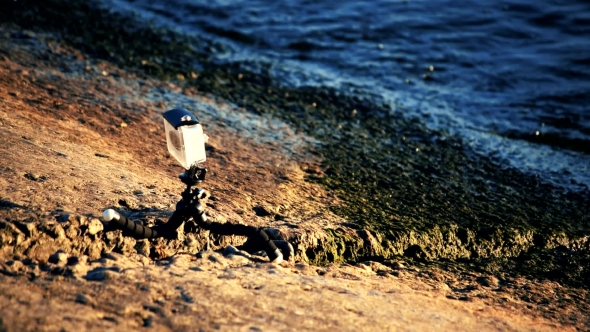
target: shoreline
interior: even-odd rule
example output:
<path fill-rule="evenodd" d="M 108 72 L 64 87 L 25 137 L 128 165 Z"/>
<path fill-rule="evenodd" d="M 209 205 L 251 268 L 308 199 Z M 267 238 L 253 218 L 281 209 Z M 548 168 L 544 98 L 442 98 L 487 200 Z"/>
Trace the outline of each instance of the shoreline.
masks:
<path fill-rule="evenodd" d="M 67 231 L 71 229 L 77 233 L 86 231 L 93 218 L 88 208 L 99 211 L 108 206 L 123 207 L 152 223 L 157 218 L 165 219 L 166 213 L 176 198 L 179 186 L 175 178 L 178 169 L 172 166 L 173 162 L 167 158 L 158 127 L 157 112 L 145 110 L 161 109 L 163 105 L 158 105 L 155 99 L 140 105 L 137 100 L 117 105 L 118 100 L 110 95 L 116 91 L 124 91 L 128 96 L 135 87 L 142 88 L 134 82 L 147 82 L 156 88 L 167 89 L 177 93 L 210 101 L 213 108 L 221 108 L 229 100 L 244 110 L 244 114 L 254 114 L 263 118 L 265 113 L 276 116 L 290 127 L 298 122 L 288 117 L 304 114 L 315 118 L 319 107 L 311 107 L 311 100 L 319 99 L 333 101 L 333 105 L 326 103 L 321 114 L 329 114 L 323 120 L 317 119 L 311 122 L 302 122 L 302 126 L 287 130 L 289 135 L 298 135 L 298 131 L 304 133 L 310 133 L 312 125 L 316 131 L 325 127 L 325 123 L 336 124 L 347 116 L 338 113 L 338 109 L 355 107 L 364 117 L 367 133 L 371 127 L 379 125 L 378 119 L 372 115 L 371 106 L 363 105 L 364 101 L 357 101 L 351 96 L 350 101 L 358 104 L 347 104 L 341 100 L 347 98 L 335 98 L 332 91 L 317 92 L 310 89 L 300 91 L 288 90 L 276 92 L 277 87 L 272 86 L 274 93 L 265 104 L 239 104 L 239 99 L 264 86 L 264 78 L 246 74 L 240 79 L 232 72 L 238 68 L 224 72 L 217 67 L 207 74 L 199 73 L 197 79 L 171 80 L 159 80 L 152 77 L 148 70 L 135 72 L 117 62 L 113 63 L 95 55 L 89 55 L 67 42 L 50 34 L 38 34 L 32 31 L 28 31 L 20 37 L 22 45 L 4 48 L 3 62 L 10 65 L 3 74 L 5 87 L 19 87 L 20 91 L 5 91 L 5 95 L 10 96 L 4 102 L 4 106 L 7 110 L 13 107 L 31 107 L 31 105 L 43 105 L 43 111 L 19 116 L 6 113 L 3 118 L 3 125 L 13 122 L 12 127 L 14 132 L 22 136 L 35 136 L 35 131 L 27 124 L 44 124 L 44 134 L 33 137 L 32 144 L 11 138 L 16 144 L 9 151 L 20 157 L 5 160 L 3 175 L 5 182 L 2 205 L 7 214 L 3 227 L 4 235 L 8 229 L 13 241 L 20 242 L 21 257 L 12 257 L 21 260 L 33 257 L 36 250 L 39 255 L 34 258 L 41 263 L 62 246 L 67 246 L 61 234 L 68 238 Z M 529 292 L 539 295 L 540 299 L 532 299 L 529 303 L 535 303 L 549 297 L 551 292 L 557 301 L 554 308 L 565 304 L 569 308 L 573 306 L 579 315 L 571 321 L 564 315 L 540 311 L 536 308 L 529 308 L 530 314 L 546 315 L 563 323 L 583 326 L 588 323 L 582 318 L 588 310 L 588 303 L 575 303 L 577 298 L 584 299 L 583 286 L 587 279 L 586 275 L 574 275 L 572 282 L 577 282 L 582 284 L 572 284 L 564 290 L 543 279 L 536 281 L 529 277 L 542 270 L 547 266 L 531 267 L 531 271 L 510 271 L 511 265 L 520 261 L 510 261 L 511 256 L 518 256 L 522 251 L 534 257 L 526 262 L 538 260 L 539 265 L 546 260 L 562 254 L 574 258 L 578 247 L 580 260 L 567 268 L 573 269 L 578 266 L 583 266 L 587 255 L 588 240 L 578 236 L 575 231 L 569 233 L 549 232 L 544 239 L 525 229 L 522 233 L 514 232 L 499 233 L 492 228 L 482 237 L 481 227 L 477 232 L 458 227 L 436 231 L 429 223 L 409 233 L 414 235 L 404 239 L 395 239 L 400 233 L 387 235 L 388 231 L 369 224 L 351 224 L 349 220 L 356 220 L 361 215 L 374 216 L 371 211 L 378 211 L 369 201 L 365 204 L 351 205 L 351 196 L 357 193 L 353 190 L 359 183 L 344 181 L 355 176 L 349 169 L 343 168 L 348 157 L 345 153 L 349 150 L 338 149 L 332 142 L 331 150 L 325 150 L 314 157 L 307 156 L 299 159 L 281 155 L 273 160 L 266 160 L 265 155 L 270 151 L 281 151 L 285 148 L 279 144 L 273 146 L 268 143 L 258 144 L 252 140 L 240 140 L 236 134 L 224 134 L 227 125 L 220 121 L 211 125 L 219 136 L 219 140 L 214 143 L 210 158 L 215 165 L 211 168 L 224 169 L 223 173 L 213 177 L 210 191 L 220 200 L 209 203 L 216 208 L 211 207 L 219 220 L 239 220 L 243 222 L 263 224 L 277 229 L 277 235 L 295 242 L 299 259 L 313 263 L 348 262 L 360 263 L 369 259 L 378 260 L 385 264 L 386 274 L 391 275 L 408 273 L 412 278 L 418 278 L 422 272 L 424 280 L 437 279 L 430 274 L 443 275 L 445 281 L 455 278 L 460 285 L 450 290 L 447 296 L 469 302 L 469 296 L 460 294 L 483 290 L 492 303 L 501 302 L 501 296 L 493 297 L 494 290 L 503 287 L 521 300 L 527 297 Z M 65 202 L 49 198 L 45 204 L 38 201 L 18 201 L 17 194 L 26 196 L 27 192 L 17 188 L 20 183 L 25 183 L 33 193 L 39 190 L 48 190 L 47 197 L 51 196 L 55 193 L 69 193 L 55 183 L 62 181 L 59 173 L 64 167 L 59 162 L 61 155 L 38 157 L 37 162 L 49 163 L 45 168 L 34 165 L 26 166 L 35 170 L 25 170 L 16 164 L 16 160 L 27 160 L 26 149 L 17 154 L 17 147 L 34 146 L 33 151 L 45 151 L 55 149 L 55 144 L 43 140 L 43 135 L 59 140 L 70 141 L 74 144 L 61 146 L 66 153 L 58 152 L 67 156 L 72 155 L 77 158 L 90 158 L 86 164 L 73 171 L 77 177 L 87 174 L 106 174 L 113 173 L 112 177 L 103 181 L 81 182 L 85 187 L 74 185 L 69 190 L 74 195 L 97 195 L 93 199 Z M 132 243 L 117 235 L 111 239 L 105 238 L 99 239 L 92 234 L 80 236 L 89 242 L 77 248 L 70 247 L 71 254 L 92 256 L 91 259 L 96 259 L 112 250 L 128 253 L 138 252 L 137 248 L 143 246 L 149 252 L 146 256 L 156 259 L 164 259 L 176 252 L 186 250 L 185 242 L 186 238 L 178 243 L 165 243 L 161 241 L 149 244 Z M 417 135 L 420 139 L 405 147 L 393 146 L 402 156 L 408 154 L 413 148 L 436 154 L 440 144 L 446 147 L 443 151 L 453 151 L 458 149 L 452 145 L 459 144 L 452 138 L 429 133 L 418 124 L 412 123 L 413 120 L 394 118 L 395 123 L 410 133 L 397 133 L 408 136 Z M 409 165 L 402 165 L 401 173 L 408 173 L 410 180 L 424 181 L 424 165 L 419 157 L 411 157 L 417 159 Z M 284 119 L 280 119 L 280 113 L 284 111 L 286 106 L 272 107 L 273 102 L 285 97 L 283 93 L 289 93 L 291 97 L 301 101 L 286 100 L 295 112 Z M 25 44 L 45 38 L 41 43 L 47 45 L 51 55 L 43 55 L 47 50 L 40 50 L 24 56 Z M 153 142 L 154 149 L 146 152 L 142 144 L 132 143 L 143 130 L 147 130 L 150 134 L 149 142 Z M 260 205 L 271 211 L 271 218 L 262 219 L 250 212 L 253 205 Z M 240 239 L 220 239 L 214 239 L 215 248 L 219 249 L 229 244 L 239 245 Z M 111 192 L 119 190 L 121 198 L 132 197 L 122 205 L 119 197 L 115 200 L 104 194 L 91 193 L 95 191 Z M 63 215 L 72 210 L 65 222 L 71 224 L 69 228 L 62 227 L 60 223 L 47 223 L 47 221 Z M 203 247 L 205 236 L 199 234 L 190 247 L 194 254 Z M 121 174 L 114 174 L 119 168 L 124 165 L 124 172 L 129 180 L 124 189 L 118 187 L 117 181 L 121 181 Z M 561 265 L 556 264 L 546 277 L 560 281 L 567 281 L 572 275 L 551 276 L 551 271 L 560 271 Z M 366 146 L 374 150 L 381 146 L 371 146 L 371 139 L 368 137 L 354 144 L 367 143 L 352 147 L 353 152 Z M 222 86 L 213 84 L 208 89 L 219 88 L 212 99 L 205 87 L 213 80 L 218 82 L 224 80 L 231 79 L 229 84 L 226 80 Z M 76 85 L 81 82 L 94 88 L 92 97 L 85 96 Z M 15 75 L 36 79 L 30 83 L 36 88 L 20 86 Z M 225 180 L 221 177 L 226 173 L 237 177 L 253 175 L 254 179 L 237 181 Z M 10 31 L 3 28 L 6 45 L 10 44 L 15 45 L 14 36 L 15 30 Z M 411 211 L 404 217 L 410 216 L 422 220 L 435 216 L 427 209 L 424 216 L 412 215 L 421 210 Z M 521 285 L 514 280 L 520 280 L 523 276 L 528 277 L 527 284 L 532 290 L 519 292 Z M 583 202 L 583 198 L 574 195 L 571 200 L 574 211 Z M 31 239 L 50 244 L 45 247 L 39 246 L 34 250 L 30 250 Z M 15 248 L 3 244 L 3 259 L 10 259 L 10 250 Z M 268 190 L 252 190 L 251 186 L 252 182 L 268 186 Z M 498 287 L 482 286 L 484 282 L 489 284 L 490 275 L 497 279 Z M 473 258 L 464 263 L 447 262 L 442 259 Z M 90 108 L 84 116 L 79 115 L 80 110 L 70 105 L 79 105 Z M 281 188 L 285 197 L 274 198 L 273 188 Z M 367 172 L 365 176 L 378 182 L 384 179 Z M 256 173 L 257 167 L 267 170 L 272 176 Z M 37 73 L 36 64 L 45 62 L 46 67 L 41 69 L 41 73 Z M 422 140 L 434 135 L 436 144 L 431 144 Z M 144 192 L 141 196 L 133 194 L 139 184 Z M 488 163 L 480 161 L 478 165 L 490 172 Z M 237 193 L 241 187 L 248 194 L 241 198 Z M 35 94 L 46 96 L 33 104 Z M 96 155 L 104 149 L 111 152 L 102 157 Z M 328 153 L 332 153 L 333 160 L 320 159 Z M 75 147 L 86 145 L 88 149 L 77 152 Z M 423 200 L 419 197 L 413 197 L 407 204 Z M 467 188 L 467 194 L 482 184 L 475 183 L 473 188 Z M 146 168 L 143 164 L 153 160 L 154 166 Z M 397 210 L 397 214 L 403 221 L 405 212 Z M 317 136 L 330 142 L 329 134 Z M 472 256 L 479 252 L 481 264 Z M 417 271 L 405 268 L 399 268 L 400 265 L 414 267 Z M 156 194 L 152 197 L 150 186 L 154 186 Z M 159 179 L 153 183 L 147 183 L 151 177 Z M 432 241 L 437 241 L 441 247 L 438 250 Z M 77 76 L 80 73 L 87 73 L 91 77 Z M 545 246 L 536 254 L 536 246 Z M 521 243 L 509 243 L 515 239 L 520 239 Z M 78 159 L 73 159 L 65 163 L 76 163 Z M 60 210 L 58 215 L 52 215 L 53 211 Z M 76 234 L 70 241 L 79 240 Z M 145 125 L 146 129 L 138 129 L 139 125 Z M 506 242 L 506 247 L 495 253 Z M 454 157 L 463 158 L 460 154 L 453 154 Z M 60 82 L 59 87 L 50 81 Z M 454 246 L 451 240 L 454 236 L 456 240 Z M 99 101 L 107 104 L 92 104 Z M 521 304 L 523 308 L 531 304 Z M 555 194 L 552 188 L 548 193 Z M 439 280 L 437 284 L 446 284 Z M 583 215 L 584 210 L 577 211 Z M 141 94 L 138 99 L 145 98 Z M 271 220 L 279 215 L 279 219 Z M 104 167 L 99 164 L 109 164 Z M 506 183 L 500 182 L 500 187 Z M 523 188 L 528 188 L 524 182 Z M 566 213 L 558 211 L 559 215 Z M 337 175 L 342 172 L 345 176 Z M 516 286 L 510 287 L 511 282 Z M 125 92 L 125 85 L 129 91 Z M 492 262 L 485 262 L 486 258 Z M 106 136 L 107 140 L 100 139 Z"/>

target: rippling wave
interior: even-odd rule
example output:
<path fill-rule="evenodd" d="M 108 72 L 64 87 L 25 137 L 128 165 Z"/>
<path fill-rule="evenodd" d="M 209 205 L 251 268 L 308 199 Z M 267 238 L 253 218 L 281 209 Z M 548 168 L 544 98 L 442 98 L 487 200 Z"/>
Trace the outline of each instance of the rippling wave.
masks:
<path fill-rule="evenodd" d="M 174 0 L 170 1 L 112 0 L 117 7 L 135 10 L 186 32 L 210 36 L 231 45 L 231 51 L 221 57 L 227 61 L 262 59 L 275 64 L 285 83 L 308 85 L 345 83 L 368 89 L 398 107 L 405 107 L 409 116 L 421 116 L 431 126 L 461 135 L 477 152 L 499 157 L 522 169 L 543 173 L 547 178 L 562 183 L 590 185 L 590 80 L 590 3 L 586 1 L 428 1 L 341 1 L 303 0 L 270 2 L 261 0 L 235 1 Z M 286 78 L 297 76 L 295 83 Z"/>

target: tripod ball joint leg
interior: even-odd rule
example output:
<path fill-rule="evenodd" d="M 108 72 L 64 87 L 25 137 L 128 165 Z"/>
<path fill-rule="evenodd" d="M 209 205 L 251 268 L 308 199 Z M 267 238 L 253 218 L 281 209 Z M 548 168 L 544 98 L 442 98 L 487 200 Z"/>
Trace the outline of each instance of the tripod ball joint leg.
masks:
<path fill-rule="evenodd" d="M 254 242 L 261 246 L 262 248 L 267 254 L 272 263 L 279 263 L 283 261 L 283 256 L 281 252 L 263 229 L 245 225 L 228 223 L 222 223 L 209 221 L 202 208 L 197 207 L 197 213 L 192 217 L 201 228 L 208 230 L 213 233 L 221 235 L 233 235 L 246 236 L 249 240 Z"/>

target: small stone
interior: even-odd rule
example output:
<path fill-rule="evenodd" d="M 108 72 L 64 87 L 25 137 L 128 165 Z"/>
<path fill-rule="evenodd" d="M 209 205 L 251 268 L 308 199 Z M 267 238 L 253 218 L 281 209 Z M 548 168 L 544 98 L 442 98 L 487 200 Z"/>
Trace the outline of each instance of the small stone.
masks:
<path fill-rule="evenodd" d="M 486 276 L 482 277 L 478 277 L 477 279 L 477 282 L 482 285 L 487 287 L 496 288 L 499 286 L 499 279 L 494 276 Z"/>
<path fill-rule="evenodd" d="M 236 254 L 240 251 L 238 249 L 233 246 L 229 245 L 224 249 L 223 254 L 225 256 L 227 256 L 231 254 Z"/>
<path fill-rule="evenodd" d="M 88 257 L 92 260 L 97 259 L 101 257 L 103 244 L 101 241 L 95 241 L 90 244 L 87 249 L 87 253 Z"/>
<path fill-rule="evenodd" d="M 71 266 L 67 266 L 66 268 L 65 275 L 68 276 L 76 278 L 81 278 L 85 276 L 87 274 L 89 267 L 88 265 L 80 263 L 78 263 Z"/>
<path fill-rule="evenodd" d="M 66 237 L 65 232 L 62 226 L 58 224 L 56 224 L 46 228 L 46 233 L 55 239 L 65 239 Z"/>
<path fill-rule="evenodd" d="M 127 123 L 123 122 L 121 122 L 120 127 L 122 128 L 126 128 L 128 126 Z"/>
<path fill-rule="evenodd" d="M 149 240 L 145 239 L 140 239 L 142 240 L 137 240 L 135 247 L 135 249 L 137 253 L 146 256 L 144 257 L 149 257 L 150 255 L 150 244 Z"/>
<path fill-rule="evenodd" d="M 91 235 L 94 235 L 102 231 L 103 231 L 104 227 L 102 223 L 99 219 L 95 218 L 92 218 L 88 226 L 87 233 Z"/>
<path fill-rule="evenodd" d="M 89 295 L 83 294 L 79 293 L 81 294 L 77 294 L 75 301 L 75 302 L 87 305 L 91 304 L 94 302 L 93 300 Z"/>
<path fill-rule="evenodd" d="M 19 272 L 23 270 L 24 270 L 25 266 L 20 260 L 13 260 L 15 261 L 8 262 L 8 264 L 13 272 Z"/>
<path fill-rule="evenodd" d="M 25 173 L 24 176 L 26 178 L 33 181 L 38 181 L 39 179 L 39 177 L 33 173 L 29 172 L 27 173 Z"/>
<path fill-rule="evenodd" d="M 72 225 L 68 225 L 67 227 L 66 225 L 65 233 L 66 237 L 70 239 L 71 240 L 75 239 L 78 235 L 78 228 Z"/>
<path fill-rule="evenodd" d="M 141 190 L 135 190 L 133 193 L 138 196 L 140 196 L 144 195 L 144 192 Z"/>
<path fill-rule="evenodd" d="M 136 244 L 137 240 L 133 238 L 129 237 L 124 237 L 121 243 L 116 246 L 117 250 L 119 250 L 122 254 L 127 255 L 136 252 L 135 249 Z"/>
<path fill-rule="evenodd" d="M 118 272 L 109 269 L 101 268 L 96 268 L 95 270 L 89 271 L 85 277 L 86 280 L 93 281 L 114 280 L 118 279 L 120 275 L 119 274 Z"/>
<path fill-rule="evenodd" d="M 37 235 L 37 229 L 36 225 L 32 222 L 26 222 L 17 221 L 15 224 L 19 230 L 23 232 L 27 237 L 32 237 Z"/>
<path fill-rule="evenodd" d="M 75 265 L 83 263 L 81 257 L 76 256 L 72 256 L 67 259 L 67 265 Z M 88 258 L 85 256 L 81 256 L 86 258 Z M 85 261 L 84 262 L 85 264 Z"/>
<path fill-rule="evenodd" d="M 184 269 L 188 267 L 190 262 L 190 256 L 186 255 L 178 255 L 173 257 L 172 257 L 169 262 L 169 266 L 173 266 L 178 267 Z"/>
<path fill-rule="evenodd" d="M 357 268 L 358 267 L 367 271 L 372 271 L 370 265 L 368 263 L 370 262 L 365 262 L 357 264 Z"/>
<path fill-rule="evenodd" d="M 391 264 L 392 268 L 399 269 L 404 269 L 406 268 L 404 264 L 402 262 L 396 261 L 392 263 Z"/>
<path fill-rule="evenodd" d="M 253 208 L 253 209 L 257 216 L 262 217 L 269 216 L 273 213 L 270 210 L 270 208 L 260 205 L 257 206 Z"/>
<path fill-rule="evenodd" d="M 220 263 L 222 264 L 226 263 L 223 256 L 222 256 L 217 253 L 213 252 L 208 257 L 209 260 L 216 263 Z"/>
<path fill-rule="evenodd" d="M 75 220 L 76 220 L 79 225 L 86 225 L 88 222 L 87 218 L 83 216 L 76 216 Z"/>
<path fill-rule="evenodd" d="M 63 214 L 62 214 L 55 219 L 59 222 L 66 222 L 70 221 L 70 214 L 65 213 Z"/>
<path fill-rule="evenodd" d="M 369 262 L 368 262 L 370 267 L 373 272 L 378 273 L 383 273 L 391 271 L 392 270 L 388 267 L 380 263 L 372 261 L 371 261 Z"/>
<path fill-rule="evenodd" d="M 151 316 L 146 318 L 143 321 L 143 327 L 152 327 L 153 325 L 153 319 Z"/>
<path fill-rule="evenodd" d="M 68 260 L 68 256 L 65 252 L 61 251 L 58 251 L 49 257 L 49 262 L 55 264 L 64 265 L 66 264 Z"/>

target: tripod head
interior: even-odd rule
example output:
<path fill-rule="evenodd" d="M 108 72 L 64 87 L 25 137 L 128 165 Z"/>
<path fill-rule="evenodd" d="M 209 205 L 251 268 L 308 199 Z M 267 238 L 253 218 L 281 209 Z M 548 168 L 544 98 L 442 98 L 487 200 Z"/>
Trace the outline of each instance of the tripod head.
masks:
<path fill-rule="evenodd" d="M 179 175 L 180 180 L 189 188 L 198 184 L 204 181 L 207 172 L 207 168 L 196 165 L 193 165 L 187 170 Z"/>

